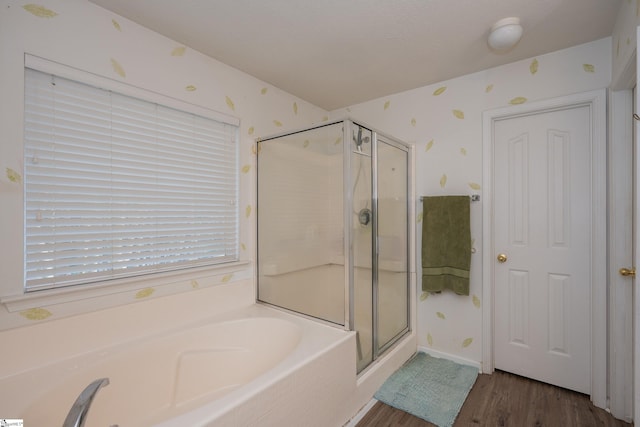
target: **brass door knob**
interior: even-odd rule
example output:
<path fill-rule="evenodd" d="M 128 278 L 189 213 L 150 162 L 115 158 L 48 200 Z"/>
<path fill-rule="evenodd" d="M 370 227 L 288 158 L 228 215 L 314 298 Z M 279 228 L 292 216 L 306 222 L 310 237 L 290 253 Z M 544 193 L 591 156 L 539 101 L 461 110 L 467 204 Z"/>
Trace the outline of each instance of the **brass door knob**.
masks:
<path fill-rule="evenodd" d="M 502 253 L 497 256 L 497 260 L 501 263 L 503 263 L 507 261 L 507 255 Z"/>
<path fill-rule="evenodd" d="M 635 277 L 636 273 L 636 272 L 635 268 L 629 268 L 631 269 L 624 268 L 620 268 L 619 273 L 623 276 L 628 276 Z"/>

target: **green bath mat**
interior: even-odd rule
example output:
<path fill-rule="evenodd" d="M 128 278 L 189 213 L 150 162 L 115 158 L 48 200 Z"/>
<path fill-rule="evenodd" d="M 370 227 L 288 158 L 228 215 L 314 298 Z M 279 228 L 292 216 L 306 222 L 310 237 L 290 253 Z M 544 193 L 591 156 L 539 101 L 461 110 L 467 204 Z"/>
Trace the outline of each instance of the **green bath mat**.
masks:
<path fill-rule="evenodd" d="M 420 352 L 387 379 L 380 389 L 375 394 L 375 398 L 389 405 L 407 412 L 441 427 L 451 427 L 478 375 L 478 369 L 470 366 L 461 365 L 445 359 L 435 358 L 424 353 Z"/>

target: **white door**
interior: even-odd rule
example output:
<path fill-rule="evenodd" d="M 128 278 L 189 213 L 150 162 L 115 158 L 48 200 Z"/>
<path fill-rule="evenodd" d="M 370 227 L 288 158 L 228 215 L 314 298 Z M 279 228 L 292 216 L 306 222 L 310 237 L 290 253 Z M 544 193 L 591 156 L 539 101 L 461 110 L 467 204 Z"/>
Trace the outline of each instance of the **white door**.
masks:
<path fill-rule="evenodd" d="M 633 394 L 634 399 L 633 406 L 634 422 L 636 425 L 640 423 L 640 294 L 634 280 L 633 284 L 633 333 L 634 337 L 633 354 L 634 379 L 633 384 Z M 634 196 L 633 227 L 633 238 L 634 260 L 635 266 L 640 266 L 640 236 L 638 236 L 640 225 L 640 184 L 639 180 L 640 174 L 637 169 L 640 165 L 640 148 L 637 141 L 640 137 L 640 122 L 636 118 L 634 130 L 634 150 L 633 179 L 634 187 L 633 192 Z M 634 90 L 634 112 L 640 115 L 640 101 L 637 95 L 638 85 L 640 82 L 640 57 L 636 51 L 636 84 Z M 640 37 L 640 27 L 636 28 L 636 37 Z M 635 49 L 640 51 L 640 44 Z"/>
<path fill-rule="evenodd" d="M 635 279 L 635 267 L 631 267 L 634 274 L 628 278 L 632 281 L 633 307 L 633 329 L 634 333 L 633 358 L 633 368 L 635 373 L 633 384 L 633 420 L 637 425 L 640 421 L 640 293 L 637 288 L 637 282 Z M 638 236 L 640 220 L 640 183 L 638 179 L 639 174 L 637 168 L 640 163 L 640 150 L 638 144 L 638 135 L 640 135 L 640 122 L 637 122 L 635 127 L 634 140 L 634 163 L 633 167 L 634 197 L 633 228 L 633 257 L 635 266 L 640 266 L 640 237 Z M 635 111 L 640 111 L 640 106 L 637 100 L 635 102 Z"/>
<path fill-rule="evenodd" d="M 626 270 L 631 270 L 634 274 L 627 276 L 631 283 L 633 299 L 632 312 L 634 337 L 633 356 L 633 370 L 635 373 L 633 384 L 633 420 L 637 425 L 640 421 L 640 293 L 636 287 L 635 272 L 635 267 L 628 266 Z M 638 138 L 640 134 L 640 121 L 636 120 L 634 129 L 633 142 L 633 179 L 632 177 L 633 197 L 632 232 L 632 253 L 633 261 L 635 266 L 640 266 L 640 249 L 639 245 L 640 239 L 638 235 L 640 220 L 640 207 L 638 204 L 640 201 L 640 186 L 638 168 L 640 164 L 640 150 L 638 144 Z M 640 104 L 637 98 L 637 85 L 634 91 L 634 111 L 640 111 Z M 624 266 L 620 271 L 620 274 L 627 273 Z"/>
<path fill-rule="evenodd" d="M 495 368 L 588 394 L 591 390 L 591 332 L 590 328 L 591 256 L 591 134 L 590 107 L 579 105 L 498 120 L 494 122 L 494 262 L 494 358 Z"/>

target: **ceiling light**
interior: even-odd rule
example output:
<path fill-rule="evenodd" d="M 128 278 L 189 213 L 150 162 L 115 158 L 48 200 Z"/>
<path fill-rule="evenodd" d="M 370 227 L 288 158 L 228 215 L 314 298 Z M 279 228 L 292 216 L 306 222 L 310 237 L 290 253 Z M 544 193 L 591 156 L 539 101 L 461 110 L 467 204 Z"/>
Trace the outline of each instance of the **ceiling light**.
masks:
<path fill-rule="evenodd" d="M 488 39 L 488 44 L 493 50 L 500 51 L 504 51 L 509 49 L 516 45 L 522 36 L 523 29 L 520 23 L 520 19 L 516 17 L 507 17 L 509 18 L 504 18 L 495 23 L 491 29 Z"/>

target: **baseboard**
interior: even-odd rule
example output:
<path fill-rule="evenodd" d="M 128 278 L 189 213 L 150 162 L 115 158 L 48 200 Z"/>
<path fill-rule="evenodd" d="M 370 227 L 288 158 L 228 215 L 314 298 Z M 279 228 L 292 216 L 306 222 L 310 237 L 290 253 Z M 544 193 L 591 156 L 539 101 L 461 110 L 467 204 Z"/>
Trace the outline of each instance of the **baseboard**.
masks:
<path fill-rule="evenodd" d="M 447 353 L 442 352 L 425 347 L 421 346 L 418 346 L 417 351 L 426 353 L 433 357 L 447 359 L 459 364 L 475 367 L 479 370 L 480 374 L 482 371 L 482 367 L 480 362 L 475 361 Z"/>
<path fill-rule="evenodd" d="M 369 411 L 378 401 L 377 399 L 373 398 L 362 408 L 361 408 L 359 412 L 342 427 L 355 427 L 364 417 Z"/>

